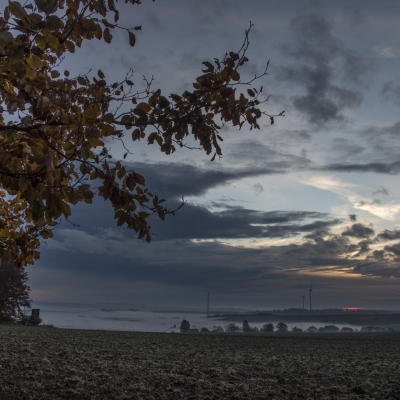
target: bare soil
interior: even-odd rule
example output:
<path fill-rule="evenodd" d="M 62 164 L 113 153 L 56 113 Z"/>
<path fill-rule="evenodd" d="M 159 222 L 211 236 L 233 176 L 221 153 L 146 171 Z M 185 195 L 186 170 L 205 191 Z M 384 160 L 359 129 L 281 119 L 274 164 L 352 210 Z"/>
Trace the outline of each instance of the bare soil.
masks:
<path fill-rule="evenodd" d="M 177 334 L 71 330 L 43 327 L 29 327 L 0 325 L 0 399 L 8 400 L 21 399 L 298 399 L 400 399 L 400 333 L 364 334 L 248 334 Z"/>

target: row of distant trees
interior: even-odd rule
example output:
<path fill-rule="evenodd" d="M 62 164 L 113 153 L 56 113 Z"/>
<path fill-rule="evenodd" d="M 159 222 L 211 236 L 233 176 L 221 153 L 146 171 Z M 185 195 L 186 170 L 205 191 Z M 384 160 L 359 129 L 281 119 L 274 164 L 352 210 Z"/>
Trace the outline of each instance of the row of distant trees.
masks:
<path fill-rule="evenodd" d="M 275 327 L 271 322 L 265 324 L 259 329 L 257 326 L 251 327 L 248 321 L 244 319 L 242 327 L 232 322 L 226 325 L 224 330 L 220 327 L 214 330 L 219 332 L 223 331 L 232 333 L 237 332 L 269 333 L 273 332 L 280 333 L 284 333 L 289 332 L 288 326 L 282 322 L 277 323 Z M 293 333 L 334 333 L 339 332 L 346 333 L 355 332 L 354 328 L 346 327 L 340 328 L 334 325 L 326 325 L 323 327 L 319 327 L 311 326 L 304 330 L 295 326 L 290 331 Z M 359 332 L 376 332 L 393 331 L 393 329 L 389 328 L 367 326 L 361 328 Z M 184 333 L 194 331 L 187 320 L 183 320 L 180 327 L 180 331 Z M 196 327 L 195 331 L 200 332 L 209 332 L 209 329 L 203 328 L 198 331 Z"/>

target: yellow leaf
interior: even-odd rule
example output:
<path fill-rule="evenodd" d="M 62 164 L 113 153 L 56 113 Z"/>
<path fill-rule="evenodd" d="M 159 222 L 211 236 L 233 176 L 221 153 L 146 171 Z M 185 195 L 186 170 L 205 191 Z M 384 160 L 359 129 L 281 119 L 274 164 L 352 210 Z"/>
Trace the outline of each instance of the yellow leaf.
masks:
<path fill-rule="evenodd" d="M 71 53 L 75 53 L 75 45 L 72 41 L 68 41 L 68 39 L 64 44 L 66 49 Z"/>
<path fill-rule="evenodd" d="M 111 125 L 104 125 L 102 128 L 102 132 L 106 135 L 111 135 L 115 132 L 115 128 Z"/>
<path fill-rule="evenodd" d="M 106 43 L 111 43 L 112 37 L 111 33 L 110 32 L 109 28 L 106 28 L 103 33 L 103 36 Z"/>
<path fill-rule="evenodd" d="M 85 109 L 85 113 L 84 115 L 88 118 L 97 118 L 100 114 L 100 108 L 98 104 L 97 103 L 93 103 L 90 108 Z"/>
<path fill-rule="evenodd" d="M 46 13 L 46 14 L 57 11 L 58 7 L 58 1 L 56 0 L 35 0 L 35 3 L 39 10 L 40 11 Z"/>
<path fill-rule="evenodd" d="M 98 178 L 99 176 L 98 172 L 96 170 L 92 170 L 94 171 L 90 174 L 90 180 L 94 180 Z"/>
<path fill-rule="evenodd" d="M 240 80 L 240 76 L 238 72 L 234 70 L 232 70 L 230 74 L 230 75 L 232 79 L 232 80 L 236 81 L 239 81 Z"/>
<path fill-rule="evenodd" d="M 137 106 L 137 107 L 141 109 L 142 110 L 147 113 L 147 112 L 151 111 L 151 109 L 150 105 L 144 102 L 143 102 L 141 103 Z"/>
<path fill-rule="evenodd" d="M 78 11 L 79 6 L 80 2 L 79 0 L 67 0 L 66 5 L 67 3 L 67 7 L 74 11 Z"/>
<path fill-rule="evenodd" d="M 126 171 L 124 167 L 123 167 L 120 169 L 119 170 L 117 174 L 118 178 L 121 179 L 125 176 Z"/>
<path fill-rule="evenodd" d="M 102 120 L 107 123 L 111 123 L 114 119 L 114 115 L 112 113 L 108 113 L 106 114 L 102 117 Z"/>
<path fill-rule="evenodd" d="M 128 190 L 133 190 L 136 184 L 135 181 L 134 177 L 132 175 L 128 175 L 128 178 L 127 176 L 125 183 L 126 181 L 126 186 L 130 189 Z"/>
<path fill-rule="evenodd" d="M 55 15 L 50 15 L 52 16 L 49 16 L 46 22 L 46 24 L 47 28 L 51 31 L 62 29 L 64 27 L 64 23 L 63 22 L 60 18 Z"/>
<path fill-rule="evenodd" d="M 95 37 L 100 40 L 102 37 L 102 29 L 100 25 L 98 24 L 96 24 Z"/>
<path fill-rule="evenodd" d="M 50 229 L 46 228 L 44 229 L 40 232 L 40 235 L 45 239 L 49 238 L 53 238 L 53 233 Z"/>
<path fill-rule="evenodd" d="M 135 46 L 136 40 L 136 39 L 135 35 L 131 32 L 129 32 L 129 42 L 130 46 L 133 46 L 131 47 Z"/>
<path fill-rule="evenodd" d="M 27 69 L 26 67 L 25 77 L 29 79 L 34 79 L 36 75 L 37 70 L 28 67 Z"/>
<path fill-rule="evenodd" d="M 66 202 L 62 201 L 60 203 L 60 207 L 65 218 L 66 218 L 71 215 L 71 211 L 70 207 Z"/>
<path fill-rule="evenodd" d="M 87 166 L 83 161 L 80 165 L 80 169 L 81 173 L 85 175 L 87 171 Z"/>
<path fill-rule="evenodd" d="M 92 136 L 91 135 L 88 139 L 89 144 L 93 147 L 102 146 L 104 146 L 104 142 L 99 139 L 99 138 Z"/>
<path fill-rule="evenodd" d="M 28 15 L 25 10 L 22 6 L 18 1 L 9 1 L 9 11 L 16 17 L 20 19 L 24 19 L 28 17 Z"/>
<path fill-rule="evenodd" d="M 44 37 L 46 41 L 46 42 L 52 49 L 57 50 L 57 49 L 59 46 L 59 42 L 58 37 L 52 34 L 48 31 L 44 31 Z"/>
<path fill-rule="evenodd" d="M 0 229 L 0 237 L 10 237 L 10 231 L 6 229 Z"/>
<path fill-rule="evenodd" d="M 36 36 L 35 40 L 40 50 L 44 50 L 45 49 L 47 45 L 46 41 L 44 37 L 40 35 Z"/>
<path fill-rule="evenodd" d="M 132 133 L 132 137 L 133 141 L 140 139 L 141 135 L 141 133 L 140 129 L 135 129 Z"/>

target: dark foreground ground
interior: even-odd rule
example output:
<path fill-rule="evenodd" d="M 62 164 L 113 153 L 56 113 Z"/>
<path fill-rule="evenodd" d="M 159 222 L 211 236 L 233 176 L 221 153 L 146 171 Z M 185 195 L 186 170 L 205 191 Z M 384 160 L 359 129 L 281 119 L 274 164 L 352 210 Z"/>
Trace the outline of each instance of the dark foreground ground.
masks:
<path fill-rule="evenodd" d="M 43 327 L 0 326 L 0 399 L 203 399 L 400 399 L 400 334 L 283 334 L 246 335 L 212 334 L 170 334 L 69 330 Z"/>

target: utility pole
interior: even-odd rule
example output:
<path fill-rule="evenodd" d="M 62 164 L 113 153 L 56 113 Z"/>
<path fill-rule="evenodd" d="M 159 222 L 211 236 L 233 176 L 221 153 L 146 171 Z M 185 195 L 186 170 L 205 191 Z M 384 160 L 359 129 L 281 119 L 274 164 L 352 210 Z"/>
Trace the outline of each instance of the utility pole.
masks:
<path fill-rule="evenodd" d="M 310 290 L 309 288 L 310 296 L 310 315 L 312 312 L 312 284 Z"/>
<path fill-rule="evenodd" d="M 303 311 L 305 307 L 305 296 L 303 293 L 302 297 L 303 301 Z"/>
<path fill-rule="evenodd" d="M 210 293 L 208 289 L 207 296 L 207 318 L 209 318 L 209 301 Z"/>

